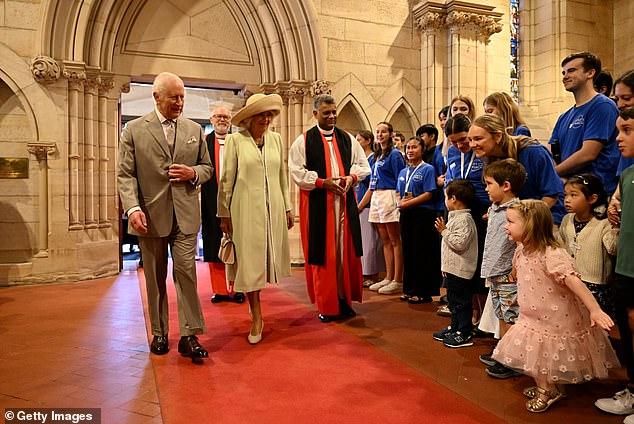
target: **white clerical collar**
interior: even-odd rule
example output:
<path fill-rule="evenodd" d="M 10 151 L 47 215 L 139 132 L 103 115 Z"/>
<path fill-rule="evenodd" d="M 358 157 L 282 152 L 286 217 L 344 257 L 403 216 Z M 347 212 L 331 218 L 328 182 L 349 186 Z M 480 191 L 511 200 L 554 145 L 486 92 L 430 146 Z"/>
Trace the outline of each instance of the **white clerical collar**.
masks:
<path fill-rule="evenodd" d="M 220 138 L 216 133 L 216 139 L 220 145 L 224 145 L 225 143 L 225 139 L 226 135 L 222 138 Z"/>
<path fill-rule="evenodd" d="M 328 130 L 322 129 L 319 125 L 317 126 L 320 132 L 325 136 L 331 136 L 334 132 L 334 127 L 332 130 Z"/>

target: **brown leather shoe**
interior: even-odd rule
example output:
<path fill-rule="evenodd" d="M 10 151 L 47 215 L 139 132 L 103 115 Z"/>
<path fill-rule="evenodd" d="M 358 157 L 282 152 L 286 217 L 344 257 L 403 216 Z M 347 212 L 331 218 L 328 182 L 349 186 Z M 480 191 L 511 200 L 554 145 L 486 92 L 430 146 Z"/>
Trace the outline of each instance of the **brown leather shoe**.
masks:
<path fill-rule="evenodd" d="M 178 352 L 183 356 L 193 358 L 208 358 L 208 352 L 200 345 L 196 336 L 192 335 L 190 336 L 182 336 L 179 342 L 178 348 Z"/>
<path fill-rule="evenodd" d="M 157 355 L 163 355 L 169 352 L 168 338 L 167 335 L 165 336 L 154 336 L 150 346 L 150 351 Z"/>

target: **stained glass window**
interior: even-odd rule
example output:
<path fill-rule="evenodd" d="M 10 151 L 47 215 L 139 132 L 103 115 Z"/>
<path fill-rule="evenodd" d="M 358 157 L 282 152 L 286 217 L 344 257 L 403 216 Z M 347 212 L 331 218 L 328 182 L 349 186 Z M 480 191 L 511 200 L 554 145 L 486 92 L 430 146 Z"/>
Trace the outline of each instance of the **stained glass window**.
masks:
<path fill-rule="evenodd" d="M 519 54 L 518 50 L 519 38 L 519 0 L 510 0 L 510 80 L 510 91 L 511 95 L 516 102 L 519 103 Z"/>

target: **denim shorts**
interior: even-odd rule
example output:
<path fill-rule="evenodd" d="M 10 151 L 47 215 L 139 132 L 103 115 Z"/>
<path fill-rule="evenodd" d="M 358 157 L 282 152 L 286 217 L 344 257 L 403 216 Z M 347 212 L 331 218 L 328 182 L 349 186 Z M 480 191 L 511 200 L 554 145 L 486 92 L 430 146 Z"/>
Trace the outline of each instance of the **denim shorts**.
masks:
<path fill-rule="evenodd" d="M 504 319 L 504 323 L 515 323 L 519 312 L 519 306 L 517 300 L 517 283 L 499 283 L 491 281 L 491 297 L 494 311 L 498 319 Z"/>

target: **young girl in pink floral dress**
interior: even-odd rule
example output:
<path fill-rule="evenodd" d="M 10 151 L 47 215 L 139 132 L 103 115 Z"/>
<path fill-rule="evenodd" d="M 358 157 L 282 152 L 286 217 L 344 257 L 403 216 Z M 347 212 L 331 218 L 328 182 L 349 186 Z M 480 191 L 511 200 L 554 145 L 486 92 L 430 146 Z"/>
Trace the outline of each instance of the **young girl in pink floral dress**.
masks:
<path fill-rule="evenodd" d="M 594 297 L 582 281 L 572 258 L 560 247 L 553 234 L 553 220 L 550 210 L 541 200 L 521 200 L 508 208 L 506 229 L 510 239 L 518 243 L 513 262 L 517 274 L 518 300 L 520 311 L 518 319 L 500 341 L 494 351 L 493 358 L 507 367 L 515 369 L 534 378 L 536 386 L 524 389 L 523 393 L 530 398 L 525 404 L 529 412 L 544 412 L 555 402 L 566 396 L 560 385 L 581 383 L 596 378 L 606 378 L 610 368 L 620 365 L 605 331 L 613 327 L 613 321 L 599 306 Z"/>

